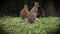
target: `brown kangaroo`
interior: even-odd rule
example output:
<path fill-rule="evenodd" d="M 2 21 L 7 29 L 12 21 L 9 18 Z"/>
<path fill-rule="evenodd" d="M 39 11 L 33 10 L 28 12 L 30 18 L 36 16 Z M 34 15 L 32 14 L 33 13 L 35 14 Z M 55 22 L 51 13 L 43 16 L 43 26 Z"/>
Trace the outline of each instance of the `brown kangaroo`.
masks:
<path fill-rule="evenodd" d="M 37 15 L 39 4 L 39 2 L 35 2 L 35 4 L 29 13 L 28 20 L 29 24 L 30 22 L 31 24 L 35 22 L 35 19 Z"/>
<path fill-rule="evenodd" d="M 28 11 L 28 7 L 25 3 L 23 10 L 22 8 L 20 15 L 23 20 L 28 18 L 29 10 Z"/>

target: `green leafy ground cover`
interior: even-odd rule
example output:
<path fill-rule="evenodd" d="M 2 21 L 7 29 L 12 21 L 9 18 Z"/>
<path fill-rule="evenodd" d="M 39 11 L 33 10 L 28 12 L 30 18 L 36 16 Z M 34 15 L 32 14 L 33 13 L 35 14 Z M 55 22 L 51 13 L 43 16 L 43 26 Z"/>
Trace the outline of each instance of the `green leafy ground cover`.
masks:
<path fill-rule="evenodd" d="M 60 17 L 53 17 L 41 18 L 36 18 L 36 22 L 32 24 L 29 23 L 25 20 L 20 19 L 22 18 L 14 17 L 0 17 L 0 34 L 55 34 L 57 32 L 55 31 L 59 29 L 60 21 Z"/>

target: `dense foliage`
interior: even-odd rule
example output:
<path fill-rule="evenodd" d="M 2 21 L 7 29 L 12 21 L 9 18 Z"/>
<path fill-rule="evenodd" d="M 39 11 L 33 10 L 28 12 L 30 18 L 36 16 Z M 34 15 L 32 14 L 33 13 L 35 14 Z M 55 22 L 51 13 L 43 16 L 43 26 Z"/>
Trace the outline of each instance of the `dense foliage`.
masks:
<path fill-rule="evenodd" d="M 58 32 L 56 31 L 60 32 L 57 30 L 60 30 L 59 28 L 60 26 L 59 27 L 60 23 L 60 18 L 58 17 L 54 17 L 42 18 L 36 18 L 36 22 L 32 24 L 28 23 L 27 20 L 22 20 L 21 18 L 15 17 L 0 17 L 0 33 L 3 34 L 54 34 Z"/>

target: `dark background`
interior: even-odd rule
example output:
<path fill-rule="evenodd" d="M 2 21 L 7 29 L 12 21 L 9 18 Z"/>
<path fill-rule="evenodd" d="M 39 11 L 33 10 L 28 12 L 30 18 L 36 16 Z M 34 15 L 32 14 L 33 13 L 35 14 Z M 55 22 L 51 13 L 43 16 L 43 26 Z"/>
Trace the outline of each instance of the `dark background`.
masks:
<path fill-rule="evenodd" d="M 60 13 L 59 10 L 60 12 L 59 8 L 60 10 L 60 5 L 58 4 L 60 4 L 59 0 L 0 0 L 0 16 L 14 16 L 15 18 L 15 16 L 19 17 L 20 16 L 20 12 L 23 8 L 24 4 L 27 4 L 29 8 L 29 12 L 34 5 L 34 3 L 35 1 L 40 2 L 40 6 L 38 10 L 39 10 L 38 13 L 38 18 L 41 14 L 42 17 L 41 7 L 44 8 L 44 4 L 47 4 L 48 1 L 52 2 L 54 5 L 55 10 L 56 8 L 56 12 Z"/>

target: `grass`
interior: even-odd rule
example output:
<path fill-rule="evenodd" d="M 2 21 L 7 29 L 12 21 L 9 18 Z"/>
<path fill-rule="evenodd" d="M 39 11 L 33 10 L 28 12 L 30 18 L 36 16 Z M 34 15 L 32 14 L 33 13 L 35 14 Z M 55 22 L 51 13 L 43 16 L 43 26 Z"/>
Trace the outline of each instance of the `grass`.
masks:
<path fill-rule="evenodd" d="M 5 34 L 53 34 L 57 32 L 55 31 L 59 28 L 60 22 L 60 17 L 54 17 L 42 18 L 36 18 L 36 22 L 32 24 L 29 23 L 25 20 L 20 19 L 22 18 L 14 17 L 0 17 L 0 28 L 1 34 L 5 32 Z M 3 31 L 3 32 L 2 33 L 2 31 Z"/>

